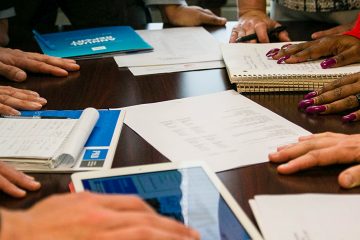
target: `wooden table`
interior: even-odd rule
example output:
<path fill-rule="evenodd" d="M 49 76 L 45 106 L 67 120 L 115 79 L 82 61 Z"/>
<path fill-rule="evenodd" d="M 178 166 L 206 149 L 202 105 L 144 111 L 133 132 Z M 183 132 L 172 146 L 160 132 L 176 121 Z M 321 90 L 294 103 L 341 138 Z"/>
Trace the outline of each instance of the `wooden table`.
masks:
<path fill-rule="evenodd" d="M 35 90 L 49 101 L 44 109 L 82 109 L 87 107 L 104 108 L 114 108 L 207 94 L 234 88 L 229 83 L 226 70 L 222 69 L 164 74 L 135 77 L 125 68 L 118 68 L 112 57 L 103 59 L 78 61 L 82 68 L 80 72 L 70 74 L 68 78 L 58 78 L 31 74 L 27 82 L 19 84 L 0 79 L 0 84 Z M 307 193 L 311 192 L 326 193 L 360 193 L 360 188 L 345 190 L 339 187 L 337 183 L 337 174 L 347 166 L 334 166 L 315 169 L 288 176 L 277 175 L 275 164 L 265 163 L 218 173 L 218 175 L 252 220 L 254 219 L 247 201 L 256 194 Z M 288 93 L 282 94 L 272 93 L 270 94 L 246 94 L 247 97 L 306 129 L 315 133 L 327 131 L 332 131 L 346 133 L 358 133 L 360 129 L 360 123 L 346 124 L 340 123 L 341 115 L 321 116 L 308 116 L 297 109 L 297 103 L 302 97 L 304 93 Z M 167 158 L 162 155 L 149 144 L 128 127 L 124 125 L 115 156 L 113 167 L 129 166 L 162 162 L 168 162 Z M 47 196 L 55 193 L 68 192 L 69 174 L 33 174 L 43 184 L 40 191 L 29 194 L 27 198 L 20 200 L 13 199 L 0 192 L 0 205 L 11 208 L 24 208 Z M 329 27 L 323 24 L 308 22 L 283 23 L 289 26 L 290 37 L 295 40 L 309 40 L 310 32 Z M 231 28 L 230 23 L 228 29 L 211 27 L 206 28 L 217 38 L 227 41 Z M 27 50 L 33 50 L 36 45 L 33 41 L 24 42 L 23 47 Z M 149 25 L 150 28 L 158 28 L 160 25 Z"/>

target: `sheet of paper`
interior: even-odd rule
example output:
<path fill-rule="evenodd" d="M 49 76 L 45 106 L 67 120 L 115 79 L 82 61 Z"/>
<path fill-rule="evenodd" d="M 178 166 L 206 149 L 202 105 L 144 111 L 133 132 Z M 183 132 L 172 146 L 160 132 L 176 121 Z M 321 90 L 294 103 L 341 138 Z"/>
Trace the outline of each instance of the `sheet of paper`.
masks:
<path fill-rule="evenodd" d="M 208 69 L 213 69 L 222 68 L 226 67 L 223 61 L 210 61 L 208 62 L 187 63 L 181 64 L 170 64 L 153 66 L 131 67 L 129 67 L 129 69 L 132 73 L 135 76 L 146 75 L 164 73 L 190 71 Z"/>
<path fill-rule="evenodd" d="M 334 240 L 344 239 L 349 240 L 355 240 L 359 239 L 360 233 L 359 223 L 358 219 L 360 215 L 360 194 L 347 195 L 323 194 L 300 194 L 298 195 L 265 195 L 255 196 L 255 200 L 252 201 L 250 206 L 254 210 L 254 214 L 265 239 L 270 240 L 315 240 L 319 239 Z"/>
<path fill-rule="evenodd" d="M 155 65 L 174 64 L 179 64 L 199 62 L 217 61 L 222 60 L 222 56 L 219 44 L 213 36 L 202 27 L 186 27 L 182 28 L 173 28 L 158 30 L 140 30 L 136 32 L 155 49 L 151 52 L 131 54 L 115 56 L 114 58 L 119 67 L 151 66 Z"/>
<path fill-rule="evenodd" d="M 327 75 L 332 74 L 345 74 L 354 73 L 359 71 L 360 64 L 349 65 L 337 68 L 322 69 L 320 65 L 321 60 L 295 64 L 277 64 L 277 61 L 266 57 L 266 53 L 273 48 L 280 48 L 286 43 L 271 43 L 263 44 L 238 43 L 234 44 L 222 44 L 221 48 L 224 60 L 228 69 L 230 75 L 243 75 L 251 77 L 253 75 L 265 75 L 269 76 L 274 75 L 280 76 L 280 75 L 303 74 Z"/>
<path fill-rule="evenodd" d="M 163 154 L 172 161 L 190 161 L 201 160 L 207 162 L 214 171 L 222 171 L 242 166 L 264 162 L 268 161 L 268 153 L 275 150 L 277 146 L 283 145 L 296 141 L 299 136 L 309 134 L 309 132 L 290 122 L 232 90 L 203 96 L 187 98 L 157 103 L 134 106 L 125 108 L 126 112 L 125 123 Z"/>
<path fill-rule="evenodd" d="M 73 128 L 77 120 L 67 119 L 16 119 L 0 118 L 0 157 L 3 158 L 9 157 L 14 158 L 28 157 L 29 158 L 39 158 L 48 159 L 53 157 L 55 153 L 60 147 Z"/>

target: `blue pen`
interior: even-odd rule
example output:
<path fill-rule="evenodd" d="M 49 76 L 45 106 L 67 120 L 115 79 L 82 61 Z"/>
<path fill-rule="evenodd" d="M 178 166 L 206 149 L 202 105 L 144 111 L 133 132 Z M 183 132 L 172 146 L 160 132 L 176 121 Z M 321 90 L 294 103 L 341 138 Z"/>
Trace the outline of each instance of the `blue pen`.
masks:
<path fill-rule="evenodd" d="M 52 44 L 38 33 L 36 30 L 32 30 L 32 32 L 34 35 L 36 40 L 40 41 L 41 42 L 48 48 L 52 50 L 55 50 L 55 45 Z"/>

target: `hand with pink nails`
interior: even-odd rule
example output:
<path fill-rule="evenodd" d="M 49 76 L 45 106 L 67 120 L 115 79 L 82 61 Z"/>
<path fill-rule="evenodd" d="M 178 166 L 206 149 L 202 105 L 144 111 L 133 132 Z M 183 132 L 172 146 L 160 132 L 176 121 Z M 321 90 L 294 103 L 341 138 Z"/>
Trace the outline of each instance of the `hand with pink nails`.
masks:
<path fill-rule="evenodd" d="M 10 80 L 14 81 L 19 82 L 26 80 L 27 76 L 26 71 L 38 73 L 48 74 L 59 77 L 66 77 L 69 71 L 77 71 L 81 68 L 76 64 L 75 60 L 69 59 L 63 59 L 49 56 L 37 53 L 24 52 L 20 50 L 16 50 L 8 48 L 0 48 L 0 76 L 3 76 Z"/>
<path fill-rule="evenodd" d="M 360 105 L 360 73 L 356 73 L 337 79 L 321 88 L 305 95 L 303 100 L 299 102 L 299 108 L 304 109 L 307 113 L 314 114 L 328 114 L 340 112 L 347 110 L 356 109 L 356 110 L 342 117 L 342 122 L 351 122 L 360 120 L 360 110 L 358 110 Z"/>
<path fill-rule="evenodd" d="M 279 63 L 284 63 L 291 64 L 309 61 L 317 60 L 326 57 L 326 59 L 321 62 L 320 65 L 323 69 L 338 67 L 355 63 L 360 62 L 360 39 L 352 36 L 346 35 L 335 35 L 326 37 L 316 40 L 302 43 L 298 44 L 289 45 L 274 52 L 274 51 L 267 57 L 271 57 Z M 269 52 L 273 50 L 272 48 Z"/>
<path fill-rule="evenodd" d="M 285 146 L 279 147 L 276 152 L 269 154 L 269 158 L 270 162 L 281 164 L 277 168 L 278 172 L 282 174 L 292 174 L 304 170 L 312 168 L 336 164 L 354 164 L 339 174 L 338 181 L 339 185 L 344 188 L 352 188 L 360 185 L 360 135 L 356 134 L 350 135 L 326 132 L 303 137 L 300 137 L 298 143 Z"/>

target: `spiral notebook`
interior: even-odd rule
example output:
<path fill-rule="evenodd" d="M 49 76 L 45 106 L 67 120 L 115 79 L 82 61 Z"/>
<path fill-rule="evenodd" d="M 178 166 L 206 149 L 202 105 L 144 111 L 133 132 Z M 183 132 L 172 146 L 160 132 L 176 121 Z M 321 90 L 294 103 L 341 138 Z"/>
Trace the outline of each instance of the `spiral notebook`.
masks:
<path fill-rule="evenodd" d="M 360 71 L 360 64 L 355 64 L 336 68 L 324 69 L 320 67 L 321 60 L 295 64 L 277 64 L 276 60 L 266 57 L 266 53 L 271 49 L 275 48 L 279 48 L 287 43 L 271 43 L 261 44 L 237 43 L 235 44 L 223 44 L 221 47 L 224 60 L 231 83 L 235 83 L 237 87 L 238 92 L 272 92 L 295 91 L 309 91 L 320 87 L 340 77 Z"/>

